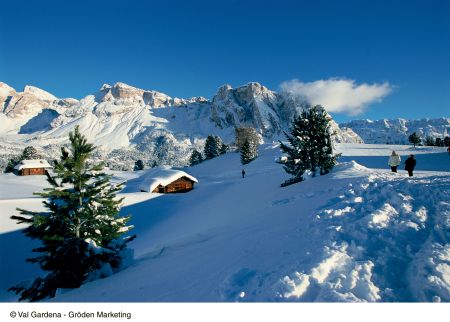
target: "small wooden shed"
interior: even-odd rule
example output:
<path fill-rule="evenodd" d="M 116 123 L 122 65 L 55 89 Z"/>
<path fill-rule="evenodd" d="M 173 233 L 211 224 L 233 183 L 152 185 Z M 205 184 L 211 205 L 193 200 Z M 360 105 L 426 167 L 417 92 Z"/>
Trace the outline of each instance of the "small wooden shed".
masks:
<path fill-rule="evenodd" d="M 41 159 L 37 159 L 35 160 L 23 160 L 17 164 L 14 168 L 14 169 L 19 176 L 36 175 L 45 175 L 46 170 L 52 169 L 52 166 L 45 160 Z"/>
<path fill-rule="evenodd" d="M 161 168 L 151 169 L 141 176 L 141 182 L 139 186 L 140 191 L 146 192 L 159 193 L 173 193 L 188 192 L 194 188 L 194 184 L 198 182 L 196 178 L 190 175 L 183 171 L 169 168 Z"/>

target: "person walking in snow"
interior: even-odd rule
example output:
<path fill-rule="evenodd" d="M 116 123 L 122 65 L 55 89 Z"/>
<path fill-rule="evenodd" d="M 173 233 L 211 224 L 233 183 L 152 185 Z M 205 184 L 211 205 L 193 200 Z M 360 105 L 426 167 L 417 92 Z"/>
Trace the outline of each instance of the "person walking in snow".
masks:
<path fill-rule="evenodd" d="M 409 176 L 412 177 L 413 175 L 413 171 L 416 165 L 416 159 L 415 159 L 413 154 L 410 154 L 408 158 L 406 159 L 405 164 L 405 170 L 408 171 Z"/>
<path fill-rule="evenodd" d="M 393 172 L 397 172 L 397 168 L 400 164 L 401 163 L 401 159 L 399 155 L 394 151 L 392 151 L 392 153 L 390 157 L 389 156 L 388 164 L 391 168 L 392 173 Z"/>
<path fill-rule="evenodd" d="M 447 149 L 448 154 L 450 155 L 450 145 Z"/>
<path fill-rule="evenodd" d="M 242 169 L 242 178 L 246 177 L 245 176 L 245 172 L 246 173 L 244 169 Z"/>

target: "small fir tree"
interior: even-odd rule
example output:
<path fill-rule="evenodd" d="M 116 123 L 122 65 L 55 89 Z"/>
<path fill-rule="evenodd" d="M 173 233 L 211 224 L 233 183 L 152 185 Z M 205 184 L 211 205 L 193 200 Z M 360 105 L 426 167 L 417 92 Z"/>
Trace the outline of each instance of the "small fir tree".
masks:
<path fill-rule="evenodd" d="M 408 138 L 408 140 L 412 145 L 413 143 L 414 147 L 421 142 L 421 140 L 419 136 L 418 136 L 416 132 L 412 133 Z"/>
<path fill-rule="evenodd" d="M 191 166 L 193 166 L 201 163 L 202 161 L 203 163 L 203 158 L 201 153 L 195 149 L 194 150 L 190 157 L 190 161 L 189 161 Z"/>
<path fill-rule="evenodd" d="M 219 149 L 219 153 L 220 155 L 225 154 L 228 150 L 228 145 L 227 145 L 222 142 L 221 141 L 221 145 Z"/>
<path fill-rule="evenodd" d="M 134 171 L 144 170 L 142 169 L 144 169 L 144 165 L 143 161 L 139 159 L 139 160 L 136 161 L 134 167 Z"/>
<path fill-rule="evenodd" d="M 440 138 L 436 138 L 435 142 L 435 146 L 441 147 L 444 146 L 444 143 L 442 139 Z"/>
<path fill-rule="evenodd" d="M 22 153 L 21 158 L 21 160 L 27 160 L 40 159 L 41 157 L 37 151 L 33 146 L 27 146 Z"/>
<path fill-rule="evenodd" d="M 14 171 L 14 167 L 20 162 L 23 160 L 26 160 L 41 159 L 42 157 L 33 146 L 27 146 L 20 155 L 9 159 L 4 171 L 5 173 L 12 172 Z"/>
<path fill-rule="evenodd" d="M 218 151 L 219 155 L 225 154 L 227 150 L 227 145 L 223 143 L 222 139 L 218 136 L 214 136 L 215 142 L 216 140 L 216 144 Z"/>
<path fill-rule="evenodd" d="M 280 141 L 280 147 L 283 153 L 286 154 L 286 158 L 283 163 L 283 167 L 286 172 L 292 176 L 292 178 L 285 181 L 281 186 L 286 186 L 298 182 L 303 181 L 303 174 L 310 166 L 307 144 L 308 144 L 309 137 L 308 137 L 306 112 L 304 110 L 300 116 L 296 117 L 293 122 L 290 134 L 284 133 L 289 144 L 285 144 Z"/>
<path fill-rule="evenodd" d="M 429 136 L 427 136 L 425 141 L 425 145 L 428 146 L 434 146 L 435 144 L 435 139 L 433 137 Z"/>
<path fill-rule="evenodd" d="M 85 281 L 99 277 L 106 276 L 112 272 L 121 268 L 126 251 L 126 244 L 136 236 L 122 237 L 132 227 L 126 225 L 130 218 L 118 216 L 122 199 L 116 199 L 116 194 L 122 187 L 110 185 L 110 176 L 102 172 L 103 164 L 89 164 L 88 160 L 94 148 L 79 131 L 77 126 L 74 132 L 70 132 L 70 149 L 61 148 L 62 155 L 60 161 L 56 163 L 54 169 L 55 177 L 48 175 L 48 182 L 52 186 L 37 194 L 45 199 L 46 212 L 37 212 L 18 209 L 22 216 L 11 216 L 20 223 L 25 223 L 29 225 L 24 231 L 25 235 L 31 238 L 40 240 L 42 245 L 32 251 L 39 253 L 37 257 L 28 259 L 27 261 L 40 264 L 41 269 L 49 273 L 44 277 L 39 277 L 30 286 L 18 285 L 9 289 L 19 295 L 21 300 L 35 301 L 55 296 L 57 289 L 77 288 Z"/>
<path fill-rule="evenodd" d="M 449 147 L 450 145 L 450 137 L 448 136 L 447 135 L 444 139 L 444 145 L 445 147 Z"/>
<path fill-rule="evenodd" d="M 254 144 L 254 142 L 249 140 L 245 142 L 242 146 L 240 150 L 241 162 L 244 165 L 249 163 L 255 159 L 256 159 L 258 155 L 257 150 L 258 146 Z"/>
<path fill-rule="evenodd" d="M 12 172 L 14 171 L 14 167 L 21 161 L 20 156 L 17 156 L 9 159 L 5 169 L 4 172 L 7 173 Z"/>
<path fill-rule="evenodd" d="M 214 136 L 210 135 L 209 135 L 206 140 L 204 148 L 204 153 L 206 161 L 207 160 L 214 158 L 220 155 L 220 147 L 218 146 L 218 142 Z"/>
<path fill-rule="evenodd" d="M 333 154 L 332 139 L 331 140 L 332 130 L 330 124 L 330 118 L 322 106 L 317 105 L 311 108 L 307 114 L 310 136 L 309 144 L 310 152 L 310 169 L 314 176 L 319 169 L 320 175 L 323 175 L 327 173 L 333 168 L 337 161 L 338 155 Z"/>

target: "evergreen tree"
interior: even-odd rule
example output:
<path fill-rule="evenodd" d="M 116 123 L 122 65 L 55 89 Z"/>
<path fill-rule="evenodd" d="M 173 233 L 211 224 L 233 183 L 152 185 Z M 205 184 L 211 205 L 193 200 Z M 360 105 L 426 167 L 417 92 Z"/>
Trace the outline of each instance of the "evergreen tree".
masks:
<path fill-rule="evenodd" d="M 328 173 L 335 165 L 339 156 L 333 154 L 332 139 L 331 140 L 332 130 L 330 124 L 330 118 L 322 106 L 313 106 L 307 114 L 309 129 L 310 135 L 309 133 L 310 163 L 310 169 L 314 176 L 319 169 L 321 175 Z"/>
<path fill-rule="evenodd" d="M 87 142 L 77 126 L 69 136 L 71 145 L 69 150 L 62 148 L 60 161 L 56 163 L 54 169 L 55 177 L 48 175 L 48 182 L 52 186 L 37 194 L 45 199 L 46 212 L 37 212 L 18 209 L 22 216 L 11 216 L 20 223 L 25 223 L 29 225 L 24 231 L 25 235 L 31 238 L 41 240 L 42 246 L 32 250 L 40 254 L 36 257 L 31 258 L 26 261 L 39 264 L 42 269 L 49 273 L 44 277 L 39 277 L 29 286 L 17 285 L 9 289 L 20 295 L 20 300 L 35 301 L 55 296 L 57 289 L 76 288 L 86 281 L 101 276 L 106 276 L 112 272 L 122 268 L 124 256 L 126 255 L 126 243 L 136 236 L 122 237 L 132 227 L 126 225 L 131 217 L 120 217 L 119 212 L 121 200 L 116 199 L 116 194 L 122 187 L 110 185 L 110 176 L 102 172 L 104 163 L 89 165 L 88 160 L 95 147 Z"/>
<path fill-rule="evenodd" d="M 208 160 L 216 157 L 219 156 L 220 152 L 218 144 L 218 142 L 214 136 L 210 135 L 209 135 L 206 140 L 204 148 L 204 151 L 205 159 Z"/>
<path fill-rule="evenodd" d="M 195 149 L 194 150 L 190 157 L 190 165 L 193 166 L 201 163 L 202 161 L 203 163 L 203 158 L 200 152 Z"/>
<path fill-rule="evenodd" d="M 307 116 L 306 111 L 303 111 L 300 116 L 296 117 L 293 122 L 290 134 L 284 133 L 289 144 L 285 144 L 280 141 L 280 147 L 282 152 L 286 154 L 286 159 L 283 163 L 283 168 L 288 174 L 293 175 L 291 179 L 285 181 L 281 186 L 286 186 L 298 182 L 303 181 L 303 173 L 310 167 L 307 143 L 309 139 L 307 125 Z"/>
<path fill-rule="evenodd" d="M 421 142 L 421 140 L 419 136 L 418 136 L 416 132 L 412 133 L 408 138 L 408 140 L 412 145 L 413 143 L 414 147 Z"/>
<path fill-rule="evenodd" d="M 256 159 L 258 155 L 258 151 L 257 150 L 258 146 L 254 144 L 254 142 L 250 140 L 245 142 L 242 146 L 240 150 L 241 162 L 244 165 L 249 163 L 255 159 Z"/>
<path fill-rule="evenodd" d="M 21 158 L 21 160 L 25 160 L 40 159 L 41 157 L 37 151 L 33 146 L 27 146 L 22 153 Z"/>
<path fill-rule="evenodd" d="M 23 151 L 21 155 L 10 158 L 6 167 L 4 171 L 5 173 L 12 172 L 14 171 L 14 167 L 20 162 L 23 160 L 41 159 L 42 158 L 37 151 L 33 146 L 27 146 Z"/>
<path fill-rule="evenodd" d="M 427 136 L 425 141 L 425 145 L 428 146 L 434 146 L 435 144 L 435 139 L 433 137 L 429 136 Z"/>
<path fill-rule="evenodd" d="M 17 156 L 9 159 L 5 169 L 4 172 L 7 173 L 12 172 L 14 171 L 14 167 L 21 161 L 20 156 Z"/>
<path fill-rule="evenodd" d="M 218 136 L 214 136 L 215 142 L 216 140 L 216 144 L 218 151 L 219 155 L 225 154 L 227 150 L 227 145 L 223 143 L 222 139 Z"/>
<path fill-rule="evenodd" d="M 436 138 L 435 142 L 435 146 L 441 147 L 444 146 L 444 143 L 442 139 L 440 138 Z"/>
<path fill-rule="evenodd" d="M 301 114 L 294 119 L 293 125 L 289 135 L 285 133 L 289 145 L 280 142 L 280 147 L 283 153 L 287 154 L 287 157 L 283 164 L 285 171 L 294 177 L 286 181 L 283 186 L 302 181 L 304 172 L 308 170 L 312 171 L 313 177 L 318 170 L 321 175 L 328 173 L 334 166 L 339 155 L 333 154 L 331 135 L 331 128 L 329 122 L 329 118 L 325 110 L 320 106 L 315 106 L 311 108 L 303 110 Z"/>
<path fill-rule="evenodd" d="M 221 141 L 221 145 L 219 149 L 219 154 L 221 155 L 226 153 L 228 149 L 228 146 L 222 142 Z"/>
<path fill-rule="evenodd" d="M 144 170 L 142 169 L 144 169 L 144 165 L 143 161 L 139 159 L 139 160 L 136 161 L 134 167 L 134 171 Z"/>
<path fill-rule="evenodd" d="M 447 135 L 444 139 L 444 146 L 449 147 L 450 145 L 450 137 L 448 136 Z"/>

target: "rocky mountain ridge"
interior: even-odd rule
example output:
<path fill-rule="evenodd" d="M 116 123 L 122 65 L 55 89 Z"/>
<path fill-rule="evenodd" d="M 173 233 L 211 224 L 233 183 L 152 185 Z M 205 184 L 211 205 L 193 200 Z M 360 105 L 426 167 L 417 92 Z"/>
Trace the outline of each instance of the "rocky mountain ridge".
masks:
<path fill-rule="evenodd" d="M 446 136 L 450 136 L 450 118 L 444 118 L 411 120 L 399 118 L 397 119 L 367 120 L 355 120 L 345 123 L 340 124 L 342 130 L 348 127 L 358 134 L 364 141 L 364 142 L 369 144 L 373 143 L 384 144 L 408 144 L 408 136 L 415 132 L 425 141 L 426 137 L 440 138 L 442 139 Z"/>
<path fill-rule="evenodd" d="M 78 100 L 70 98 L 60 99 L 45 91 L 28 85 L 23 92 L 18 92 L 4 83 L 0 83 L 0 115 L 2 140 L 4 144 L 13 142 L 22 145 L 35 145 L 44 149 L 61 145 L 67 142 L 68 133 L 78 125 L 84 134 L 99 147 L 99 153 L 111 160 L 117 157 L 117 163 L 130 162 L 137 158 L 143 159 L 150 163 L 180 165 L 186 164 L 189 155 L 193 148 L 201 149 L 208 134 L 220 135 L 226 143 L 234 142 L 234 127 L 245 126 L 254 127 L 266 141 L 275 141 L 283 137 L 283 131 L 288 130 L 292 120 L 304 108 L 305 103 L 287 94 L 273 91 L 258 83 L 253 82 L 236 88 L 226 85 L 222 86 L 210 101 L 202 96 L 187 99 L 173 98 L 163 93 L 151 90 L 143 90 L 120 82 L 113 85 L 105 84 L 95 93 Z M 342 131 L 333 120 L 332 125 L 336 134 L 335 139 L 339 142 L 361 142 L 360 138 L 349 129 Z"/>

